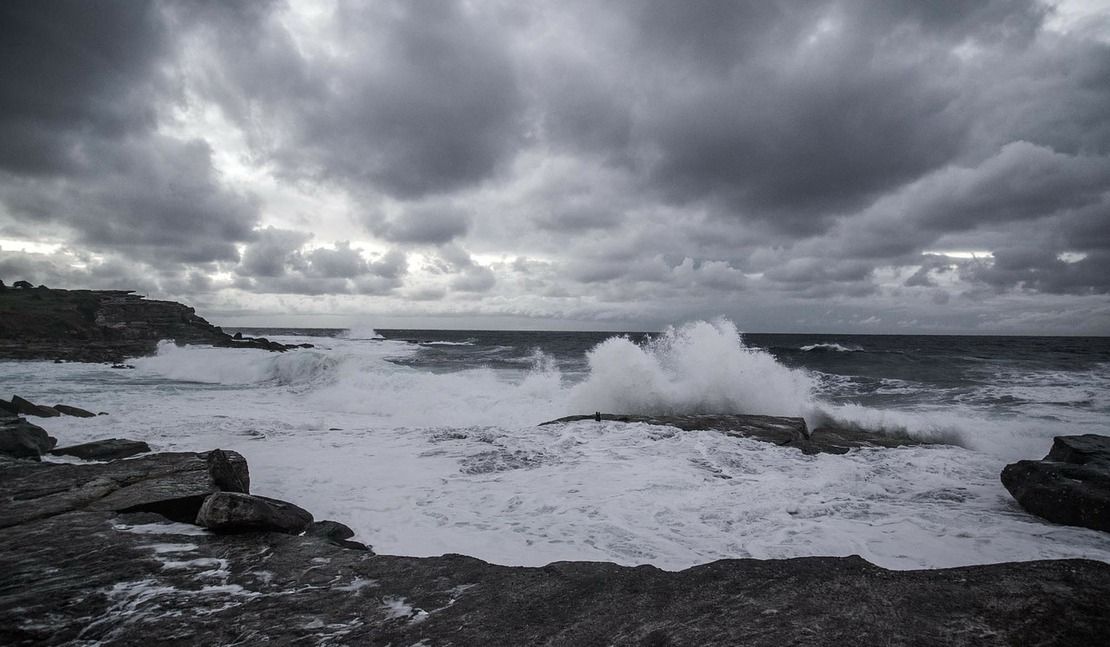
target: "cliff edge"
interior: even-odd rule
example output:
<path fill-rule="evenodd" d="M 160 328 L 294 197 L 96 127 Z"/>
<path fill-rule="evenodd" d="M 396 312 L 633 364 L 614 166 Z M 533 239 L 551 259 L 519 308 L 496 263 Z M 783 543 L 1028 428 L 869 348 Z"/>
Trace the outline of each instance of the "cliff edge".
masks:
<path fill-rule="evenodd" d="M 286 346 L 263 339 L 235 339 L 196 314 L 194 308 L 171 301 L 149 300 L 131 291 L 117 290 L 69 290 L 25 286 L 0 288 L 0 359 L 46 359 L 91 362 L 119 362 L 126 358 L 153 354 L 160 340 L 171 340 L 179 344 L 202 344 L 229 347 L 249 347 L 275 351 L 287 350 Z"/>

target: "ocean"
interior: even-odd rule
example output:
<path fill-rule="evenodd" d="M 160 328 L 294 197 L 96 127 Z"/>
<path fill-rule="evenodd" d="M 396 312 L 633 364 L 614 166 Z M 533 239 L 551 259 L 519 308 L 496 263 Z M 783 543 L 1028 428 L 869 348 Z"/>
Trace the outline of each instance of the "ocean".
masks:
<path fill-rule="evenodd" d="M 316 347 L 276 355 L 253 350 L 161 345 L 156 356 L 131 360 L 134 370 L 90 363 L 0 362 L 0 393 L 18 394 L 43 404 L 66 403 L 110 414 L 92 419 L 58 418 L 35 420 L 65 445 L 113 436 L 147 441 L 158 451 L 233 449 L 250 463 L 253 492 L 292 501 L 317 515 L 347 523 L 379 553 L 420 556 L 459 553 L 506 565 L 540 565 L 559 560 L 599 560 L 676 570 L 717 559 L 857 554 L 887 569 L 916 569 L 1023 560 L 1078 557 L 1110 561 L 1110 540 L 1105 533 L 1052 524 L 1024 512 L 1001 485 L 998 474 L 1008 461 L 1043 457 L 1056 434 L 1107 433 L 1110 419 L 1110 338 L 741 334 L 730 321 L 693 322 L 659 333 L 510 332 L 498 331 L 242 329 L 244 333 L 288 343 L 312 342 Z M 593 413 L 742 413 L 804 416 L 812 429 L 829 421 L 931 440 L 938 444 L 807 456 L 791 448 L 704 432 L 593 420 L 539 427 L 546 419 Z"/>

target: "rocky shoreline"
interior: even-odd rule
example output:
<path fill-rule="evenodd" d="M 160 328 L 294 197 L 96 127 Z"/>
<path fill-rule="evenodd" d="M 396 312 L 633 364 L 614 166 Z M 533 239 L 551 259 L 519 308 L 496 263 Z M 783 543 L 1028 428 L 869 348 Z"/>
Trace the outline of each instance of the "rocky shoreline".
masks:
<path fill-rule="evenodd" d="M 112 290 L 74 290 L 52 289 L 42 286 L 35 288 L 0 288 L 0 359 L 45 360 L 118 363 L 128 358 L 153 354 L 161 340 L 171 340 L 178 344 L 201 344 L 233 348 L 247 348 L 283 352 L 293 347 L 261 338 L 247 338 L 230 335 L 197 315 L 192 307 L 170 301 L 148 300 L 130 291 Z"/>
<path fill-rule="evenodd" d="M 814 557 L 778 560 L 721 560 L 677 572 L 593 562 L 559 562 L 538 568 L 500 566 L 458 555 L 424 558 L 376 555 L 339 521 L 316 521 L 308 510 L 250 492 L 250 472 L 243 457 L 232 451 L 149 453 L 132 446 L 140 455 L 101 462 L 54 463 L 0 456 L 0 631 L 0 643 L 10 645 L 248 644 L 391 645 L 931 645 L 1103 644 L 1110 640 L 1103 601 L 1110 595 L 1110 565 L 1092 560 L 1053 560 L 916 571 L 889 571 L 855 557 Z M 713 416 L 699 422 L 690 416 L 678 422 L 692 428 L 716 427 L 726 432 L 791 436 L 801 432 L 794 420 L 756 417 L 734 417 Z M 10 414 L 3 426 L 36 426 Z"/>
<path fill-rule="evenodd" d="M 0 459 L 5 504 L 0 525 L 0 642 L 10 645 L 121 644 L 234 644 L 509 645 L 780 645 L 785 644 L 926 645 L 1102 644 L 1110 639 L 1102 602 L 1110 592 L 1110 565 L 1084 560 L 1027 562 L 924 571 L 887 571 L 856 557 L 820 557 L 779 560 L 722 560 L 678 572 L 605 563 L 559 562 L 540 568 L 503 567 L 456 555 L 428 558 L 384 556 L 345 547 L 325 536 L 274 531 L 211 532 L 146 510 L 181 508 L 150 497 L 175 479 L 218 486 L 210 454 L 151 454 L 145 458 L 86 465 L 52 465 Z M 96 482 L 123 485 L 102 497 L 89 490 Z M 77 487 L 74 470 L 97 475 Z M 228 462 L 245 472 L 239 456 L 226 451 Z"/>

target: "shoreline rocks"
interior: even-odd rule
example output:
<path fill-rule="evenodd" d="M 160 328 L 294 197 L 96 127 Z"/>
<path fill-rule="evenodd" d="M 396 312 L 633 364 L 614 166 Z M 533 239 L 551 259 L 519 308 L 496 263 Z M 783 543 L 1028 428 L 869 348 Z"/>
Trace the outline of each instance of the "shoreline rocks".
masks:
<path fill-rule="evenodd" d="M 1023 460 L 1006 466 L 1001 473 L 1001 482 L 1026 511 L 1056 523 L 1085 527 L 1110 532 L 1110 437 L 1093 434 L 1056 437 L 1048 454 L 1041 460 Z"/>
<path fill-rule="evenodd" d="M 203 453 L 156 454 L 102 464 L 70 465 L 0 458 L 0 643 L 7 645 L 130 644 L 197 644 L 552 645 L 771 645 L 794 644 L 911 645 L 1103 644 L 1110 640 L 1103 601 L 1110 595 L 1110 565 L 1088 560 L 1056 560 L 919 571 L 887 571 L 856 557 L 812 557 L 778 560 L 721 560 L 676 572 L 595 562 L 556 562 L 543 567 L 505 567 L 458 555 L 424 558 L 375 555 L 351 540 L 351 529 L 336 522 L 312 522 L 308 511 L 293 512 L 297 525 L 278 532 L 239 528 L 237 533 L 215 533 L 165 519 L 184 499 L 195 501 L 194 520 L 208 502 L 268 499 L 249 495 L 249 469 L 236 452 L 215 450 Z M 296 506 L 274 501 L 285 512 Z M 293 534 L 308 519 L 304 534 Z"/>

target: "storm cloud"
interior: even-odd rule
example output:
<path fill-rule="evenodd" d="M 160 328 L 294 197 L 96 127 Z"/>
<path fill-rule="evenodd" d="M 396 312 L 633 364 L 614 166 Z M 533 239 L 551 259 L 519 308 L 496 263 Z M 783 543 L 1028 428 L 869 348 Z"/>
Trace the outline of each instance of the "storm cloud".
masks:
<path fill-rule="evenodd" d="M 728 316 L 752 330 L 1110 333 L 1110 6 L 1075 0 L 1000 0 L 932 3 L 841 0 L 677 3 L 652 0 L 544 2 L 165 2 L 7 2 L 0 11 L 0 277 L 76 286 L 110 284 L 219 306 L 225 312 L 281 317 L 277 296 L 370 316 L 489 317 L 492 326 L 510 316 L 577 327 L 655 328 L 682 318 Z"/>

